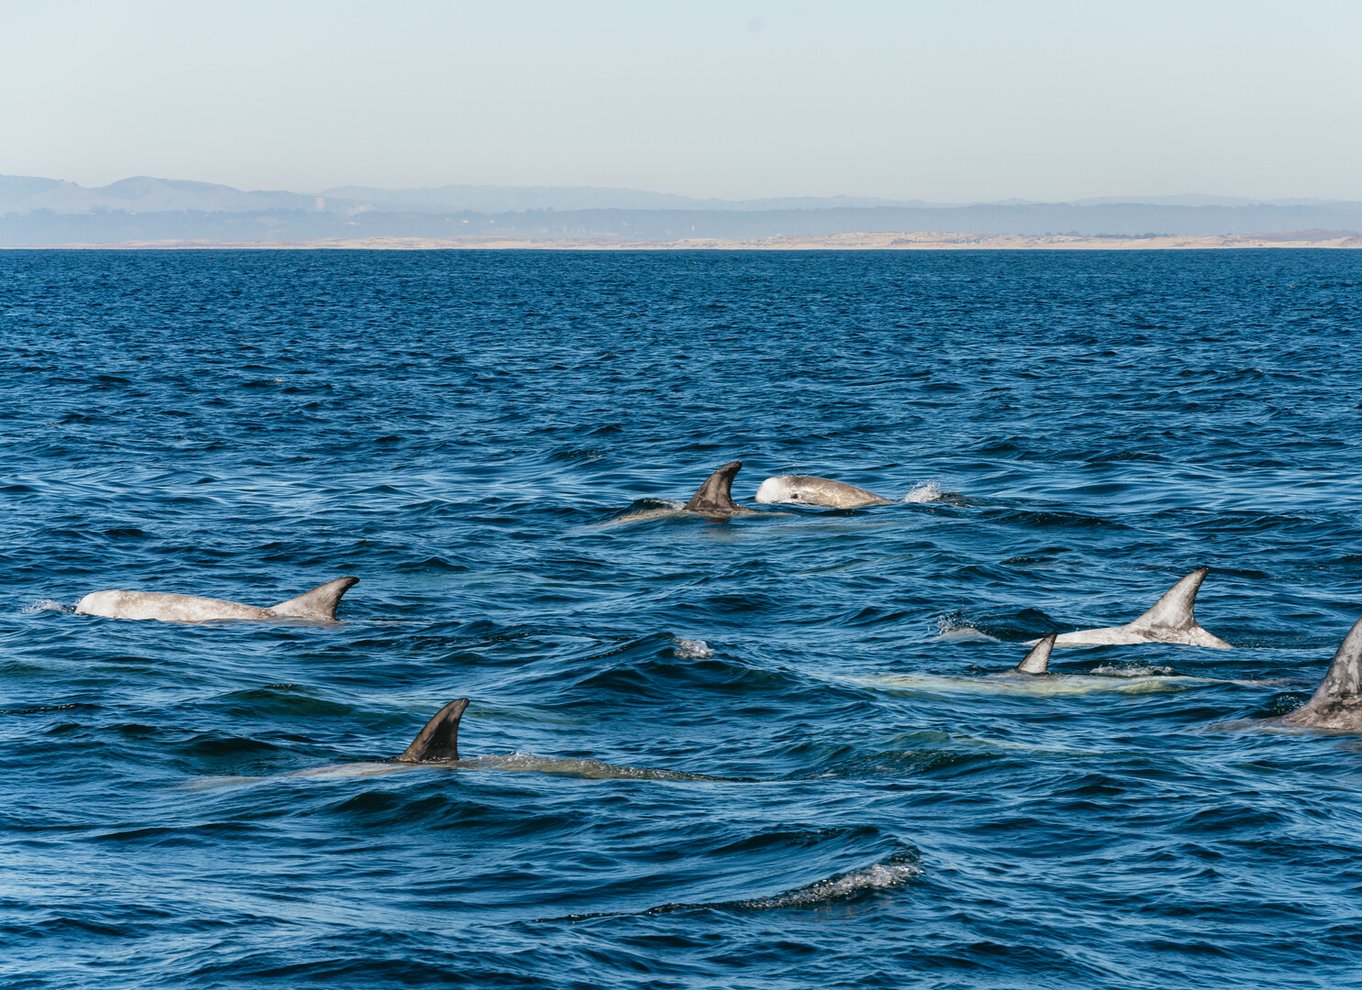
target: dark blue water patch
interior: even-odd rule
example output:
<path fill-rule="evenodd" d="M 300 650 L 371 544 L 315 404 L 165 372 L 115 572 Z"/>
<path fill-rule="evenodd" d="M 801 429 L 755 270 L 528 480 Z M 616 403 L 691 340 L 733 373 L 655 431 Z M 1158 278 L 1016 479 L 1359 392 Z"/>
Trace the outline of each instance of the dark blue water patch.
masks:
<path fill-rule="evenodd" d="M 1352 735 L 1301 730 L 1280 719 L 1308 697 L 1361 606 L 1358 503 L 1362 257 L 1352 252 L 690 253 L 11 252 L 0 255 L 0 574 L 0 938 L 6 987 L 384 986 L 451 980 L 510 987 L 1351 986 L 1358 983 L 1362 745 Z M 84 593 L 111 588 L 182 592 L 269 606 L 343 574 L 359 575 L 332 627 L 283 623 L 180 626 L 70 614 Z M 1131 621 L 1192 567 L 1210 566 L 1196 614 L 1232 651 L 1149 645 L 1056 650 L 1050 679 L 1008 678 L 1035 635 Z M 718 521 L 671 514 L 720 463 L 740 458 L 739 502 L 775 473 L 826 474 L 905 501 L 847 512 L 763 505 L 761 515 Z M 390 762 L 444 703 L 467 696 L 459 765 L 405 768 Z"/>

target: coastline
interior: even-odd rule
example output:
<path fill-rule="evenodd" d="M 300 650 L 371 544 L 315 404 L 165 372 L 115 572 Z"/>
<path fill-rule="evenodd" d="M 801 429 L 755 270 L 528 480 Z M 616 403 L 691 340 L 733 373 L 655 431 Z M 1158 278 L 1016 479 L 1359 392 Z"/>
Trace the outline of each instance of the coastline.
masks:
<path fill-rule="evenodd" d="M 1139 236 L 1025 235 L 1007 234 L 979 235 L 944 232 L 854 232 L 826 235 L 782 235 L 745 239 L 692 238 L 668 241 L 630 240 L 615 238 L 524 238 L 464 237 L 456 238 L 384 237 L 324 239 L 305 241 L 209 241 L 187 240 L 136 241 L 0 247 L 0 250 L 523 250 L 584 251 L 801 251 L 1004 250 L 1013 251 L 1291 249 L 1362 249 L 1362 234 L 1331 231 L 1298 232 L 1205 236 L 1166 234 Z"/>

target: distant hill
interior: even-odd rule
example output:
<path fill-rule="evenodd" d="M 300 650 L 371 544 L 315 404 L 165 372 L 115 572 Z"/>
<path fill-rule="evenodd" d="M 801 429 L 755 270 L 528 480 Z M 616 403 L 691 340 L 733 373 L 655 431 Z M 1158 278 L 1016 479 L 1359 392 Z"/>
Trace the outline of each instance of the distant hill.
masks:
<path fill-rule="evenodd" d="M 1102 198 L 1070 203 L 1009 202 L 961 205 L 838 197 L 817 197 L 732 201 L 698 199 L 636 190 L 587 187 L 507 187 L 460 185 L 396 190 L 350 186 L 309 193 L 243 190 L 209 183 L 135 176 L 97 189 L 40 177 L 0 176 L 0 247 L 174 242 L 288 244 L 370 238 L 565 240 L 664 242 L 688 239 L 735 240 L 796 235 L 820 236 L 851 232 L 956 232 L 966 234 L 1121 236 L 1164 234 L 1204 236 L 1262 234 L 1290 231 L 1362 232 L 1362 203 L 1301 200 L 1266 203 L 1199 195 L 1136 199 Z"/>

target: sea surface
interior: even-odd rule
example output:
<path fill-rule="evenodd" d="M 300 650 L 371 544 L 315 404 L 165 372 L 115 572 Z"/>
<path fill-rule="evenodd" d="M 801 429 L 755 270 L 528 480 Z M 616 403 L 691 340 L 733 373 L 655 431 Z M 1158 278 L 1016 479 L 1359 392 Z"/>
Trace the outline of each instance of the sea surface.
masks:
<path fill-rule="evenodd" d="M 1362 737 L 1290 728 L 1279 717 L 1307 699 L 1362 603 L 1362 252 L 979 253 L 83 252 L 0 252 L 0 984 L 8 989 L 468 986 L 583 988 L 1336 988 L 1362 985 Z M 192 593 L 268 606 L 347 573 L 360 577 L 334 623 L 154 623 L 73 614 L 86 592 L 115 588 Z M 1228 651 L 1155 644 L 1056 651 L 1051 678 L 1007 677 L 1033 636 L 1131 620 L 1197 565 L 1211 567 L 1196 607 L 1201 625 L 1237 647 Z M 852 511 L 773 507 L 725 522 L 667 511 L 729 459 L 744 460 L 733 493 L 748 506 L 761 479 L 786 472 L 825 475 L 878 491 L 895 504 Z M 446 701 L 472 698 L 460 735 L 464 765 L 407 767 L 389 762 Z"/>

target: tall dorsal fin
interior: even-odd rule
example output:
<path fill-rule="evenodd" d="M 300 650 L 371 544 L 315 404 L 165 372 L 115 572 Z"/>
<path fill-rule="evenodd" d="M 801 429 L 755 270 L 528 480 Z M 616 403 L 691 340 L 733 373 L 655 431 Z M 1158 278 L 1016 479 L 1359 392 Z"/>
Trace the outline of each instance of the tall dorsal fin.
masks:
<path fill-rule="evenodd" d="M 1203 581 L 1210 569 L 1203 566 L 1186 575 L 1162 596 L 1150 609 L 1128 624 L 1126 628 L 1139 629 L 1159 627 L 1183 631 L 1194 629 L 1198 626 L 1194 613 L 1195 598 Z"/>
<path fill-rule="evenodd" d="M 1037 642 L 1014 669 L 1016 672 L 1035 675 L 1048 673 L 1048 664 L 1058 633 L 1052 632 Z"/>
<path fill-rule="evenodd" d="M 396 761 L 413 763 L 442 760 L 459 760 L 457 738 L 460 720 L 470 701 L 466 698 L 459 698 L 445 705 L 423 728 L 414 740 L 400 756 L 396 757 Z"/>
<path fill-rule="evenodd" d="M 323 584 L 303 594 L 272 607 L 270 611 L 283 616 L 324 620 L 334 620 L 338 603 L 345 592 L 359 581 L 357 577 L 345 576 Z"/>
<path fill-rule="evenodd" d="M 738 513 L 748 511 L 737 505 L 731 497 L 731 487 L 734 479 L 742 466 L 742 461 L 732 461 L 714 471 L 685 506 L 686 511 L 728 514 Z"/>
<path fill-rule="evenodd" d="M 1342 702 L 1362 702 L 1362 619 L 1358 619 L 1345 637 L 1337 651 L 1326 674 L 1306 707 L 1315 707 Z"/>

